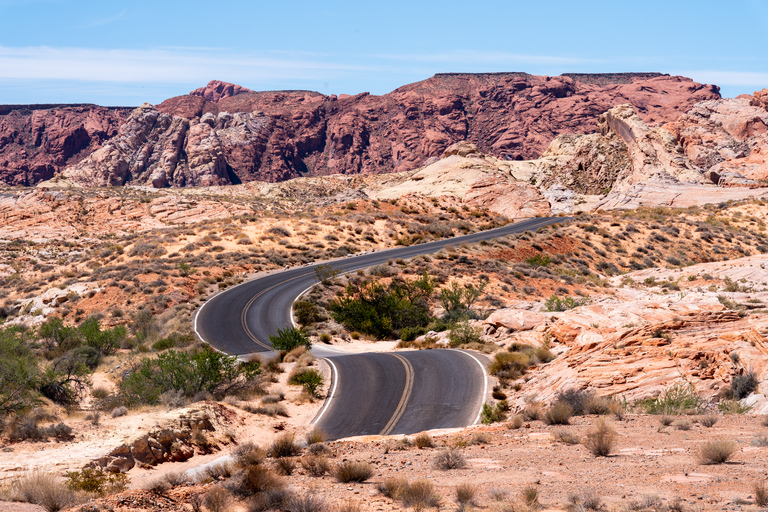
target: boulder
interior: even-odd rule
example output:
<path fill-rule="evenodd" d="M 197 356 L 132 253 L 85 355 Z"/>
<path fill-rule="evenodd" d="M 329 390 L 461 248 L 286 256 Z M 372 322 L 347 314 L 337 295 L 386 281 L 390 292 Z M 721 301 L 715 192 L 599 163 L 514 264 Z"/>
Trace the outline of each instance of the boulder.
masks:
<path fill-rule="evenodd" d="M 510 308 L 495 310 L 490 316 L 485 319 L 483 323 L 492 326 L 497 329 L 501 327 L 505 327 L 511 331 L 522 331 L 534 329 L 546 321 L 546 317 L 538 313 L 532 311 Z"/>

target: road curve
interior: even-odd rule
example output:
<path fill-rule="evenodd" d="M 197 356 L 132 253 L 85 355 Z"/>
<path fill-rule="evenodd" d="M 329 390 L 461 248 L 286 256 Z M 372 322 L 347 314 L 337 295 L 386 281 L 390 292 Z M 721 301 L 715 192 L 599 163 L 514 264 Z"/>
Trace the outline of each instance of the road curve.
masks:
<path fill-rule="evenodd" d="M 322 346 L 314 346 L 313 353 L 329 360 L 335 371 L 331 394 L 316 423 L 333 439 L 364 434 L 406 434 L 436 428 L 462 427 L 474 423 L 484 398 L 485 374 L 479 361 L 468 353 L 456 350 L 412 351 L 392 353 L 343 354 Z M 278 272 L 235 286 L 212 297 L 199 309 L 194 321 L 196 332 L 200 338 L 220 350 L 237 355 L 272 352 L 268 339 L 279 328 L 290 325 L 290 313 L 293 300 L 315 283 L 314 264 Z M 447 246 L 488 240 L 541 227 L 569 219 L 549 217 L 529 219 L 496 229 L 428 243 L 374 252 L 330 262 L 333 267 L 344 272 L 365 268 L 396 258 L 408 258 L 437 251 Z"/>

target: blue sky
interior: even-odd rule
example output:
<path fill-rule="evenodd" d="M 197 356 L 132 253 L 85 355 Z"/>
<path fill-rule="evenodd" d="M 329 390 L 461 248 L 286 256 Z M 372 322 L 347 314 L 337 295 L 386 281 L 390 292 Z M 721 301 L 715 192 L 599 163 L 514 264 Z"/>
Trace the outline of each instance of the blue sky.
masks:
<path fill-rule="evenodd" d="M 768 0 L 749 0 L 729 2 L 635 1 L 444 1 L 395 0 L 386 2 L 285 0 L 279 1 L 136 1 L 0 0 L 0 104 L 26 103 L 90 102 L 105 105 L 136 105 L 186 93 L 215 79 L 237 83 L 254 90 L 307 89 L 329 94 L 369 92 L 377 95 L 441 72 L 525 71 L 533 74 L 556 75 L 566 72 L 659 71 L 721 86 L 724 97 L 768 88 Z"/>

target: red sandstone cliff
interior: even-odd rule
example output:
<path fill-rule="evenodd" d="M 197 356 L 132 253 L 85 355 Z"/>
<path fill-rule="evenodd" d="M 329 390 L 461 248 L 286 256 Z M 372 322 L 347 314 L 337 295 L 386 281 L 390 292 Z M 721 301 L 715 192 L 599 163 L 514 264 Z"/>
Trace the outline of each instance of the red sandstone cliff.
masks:
<path fill-rule="evenodd" d="M 556 135 L 563 133 L 590 133 L 597 130 L 597 116 L 617 104 L 630 103 L 644 121 L 651 123 L 672 121 L 700 101 L 719 98 L 718 87 L 696 83 L 687 78 L 653 74 L 564 75 L 557 77 L 542 77 L 519 73 L 491 74 L 441 74 L 417 83 L 406 85 L 386 95 L 327 96 L 311 91 L 254 92 L 232 84 L 214 81 L 188 95 L 171 98 L 153 108 L 147 104 L 133 112 L 127 120 L 103 138 L 78 147 L 76 159 L 58 157 L 57 164 L 19 180 L 18 166 L 29 166 L 34 159 L 17 151 L 14 165 L 4 161 L 7 115 L 0 117 L 0 181 L 30 184 L 41 180 L 70 163 L 65 175 L 87 185 L 120 185 L 130 181 L 155 186 L 214 185 L 258 180 L 279 181 L 303 175 L 382 173 L 413 169 L 440 155 L 445 148 L 459 140 L 470 140 L 486 153 L 508 160 L 537 158 Z M 48 154 L 45 146 L 35 145 L 37 160 Z"/>

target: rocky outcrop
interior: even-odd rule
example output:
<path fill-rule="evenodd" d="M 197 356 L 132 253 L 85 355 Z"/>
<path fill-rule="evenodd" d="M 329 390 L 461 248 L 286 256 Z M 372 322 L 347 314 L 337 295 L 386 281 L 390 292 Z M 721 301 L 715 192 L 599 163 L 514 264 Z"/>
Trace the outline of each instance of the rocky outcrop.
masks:
<path fill-rule="evenodd" d="M 675 135 L 684 149 L 686 155 L 692 163 L 706 170 L 709 181 L 722 186 L 756 186 L 758 181 L 768 179 L 768 112 L 765 107 L 768 89 L 756 93 L 752 98 L 747 97 L 701 102 L 676 121 L 666 124 L 664 128 Z"/>
<path fill-rule="evenodd" d="M 48 179 L 68 165 L 78 161 L 82 157 L 98 148 L 105 141 L 115 136 L 119 127 L 131 109 L 98 107 L 94 105 L 14 105 L 0 107 L 0 183 L 29 186 Z"/>
<path fill-rule="evenodd" d="M 413 173 L 404 173 L 394 176 L 392 180 L 364 190 L 370 197 L 381 199 L 393 199 L 412 194 L 417 194 L 430 197 L 453 196 L 470 206 L 501 214 L 509 218 L 531 217 L 537 215 L 545 215 L 550 213 L 549 203 L 535 187 L 526 182 L 517 180 L 511 172 L 511 163 L 480 153 L 474 144 L 460 142 L 448 148 L 444 153 L 445 157 Z"/>
<path fill-rule="evenodd" d="M 330 96 L 308 91 L 253 92 L 237 85 L 214 81 L 186 96 L 175 97 L 158 104 L 155 113 L 142 106 L 140 115 L 134 112 L 109 149 L 80 162 L 70 174 L 83 184 L 115 184 L 133 182 L 158 187 L 247 182 L 257 180 L 274 182 L 305 175 L 354 174 L 376 174 L 413 170 L 440 156 L 447 147 L 459 140 L 468 140 L 485 153 L 503 160 L 520 160 L 538 157 L 559 133 L 592 133 L 598 130 L 597 116 L 615 105 L 630 103 L 644 122 L 671 121 L 699 101 L 719 98 L 717 87 L 699 84 L 685 78 L 653 74 L 570 75 L 543 77 L 519 73 L 490 74 L 441 74 L 378 97 L 369 94 Z M 61 166 L 30 174 L 22 181 L 32 184 L 49 177 Z M 10 166 L 5 174 L 15 176 Z M 27 156 L 19 155 L 23 166 Z M 80 157 L 92 152 L 95 144 Z"/>
<path fill-rule="evenodd" d="M 177 426 L 157 428 L 112 450 L 109 454 L 93 461 L 90 466 L 99 468 L 115 473 L 125 473 L 135 466 L 148 467 L 167 462 L 178 462 L 188 460 L 197 452 L 206 453 L 219 449 L 220 445 L 231 441 L 221 432 L 234 415 L 224 407 L 215 403 L 207 403 L 200 406 L 190 408 L 180 416 Z"/>
<path fill-rule="evenodd" d="M 190 92 L 190 96 L 197 96 L 202 98 L 206 101 L 213 102 L 217 102 L 222 99 L 240 94 L 254 91 L 243 87 L 239 85 L 229 83 L 216 80 L 211 80 L 206 86 Z"/>

